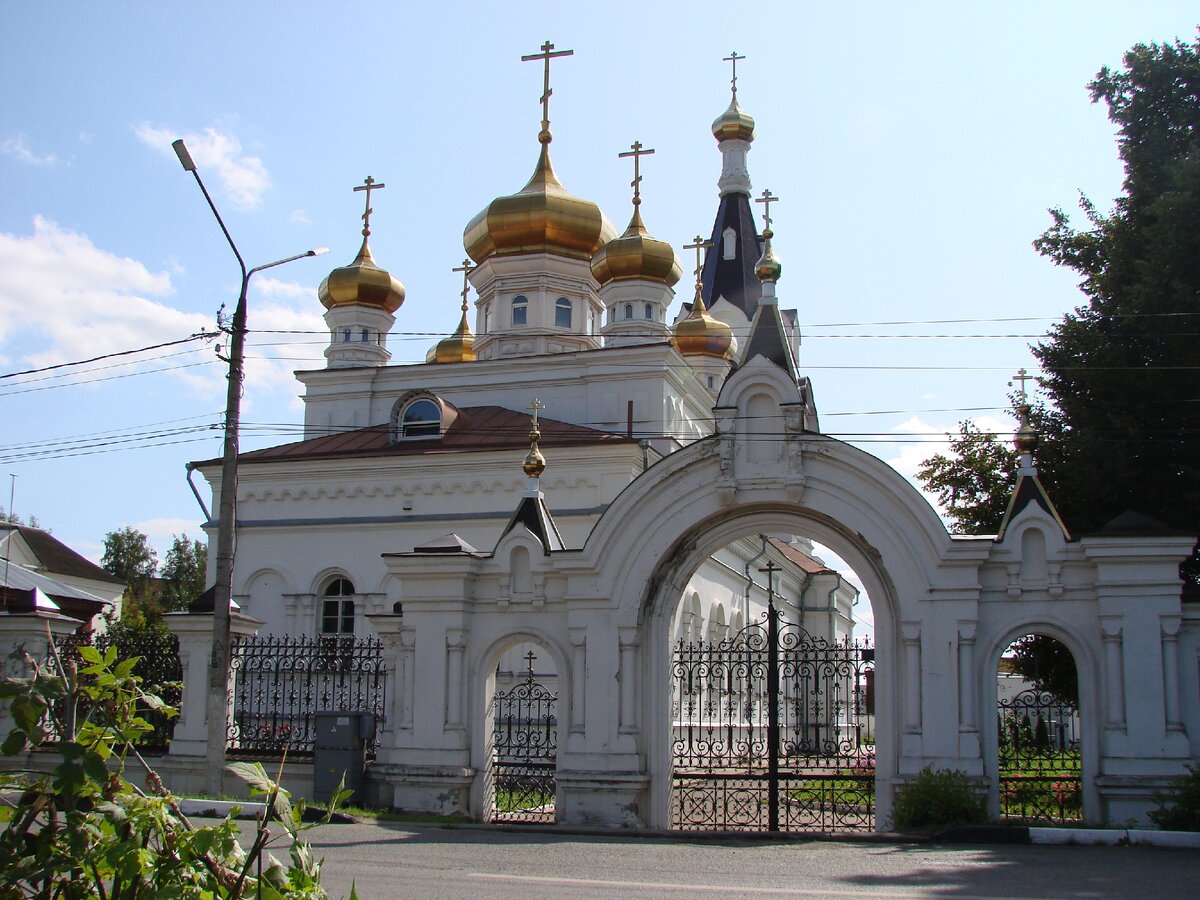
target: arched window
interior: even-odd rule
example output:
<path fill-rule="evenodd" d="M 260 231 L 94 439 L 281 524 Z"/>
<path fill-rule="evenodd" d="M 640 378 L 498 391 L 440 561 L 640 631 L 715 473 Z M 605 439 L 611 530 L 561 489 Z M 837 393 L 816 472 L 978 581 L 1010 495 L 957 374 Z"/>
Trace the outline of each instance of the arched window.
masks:
<path fill-rule="evenodd" d="M 528 298 L 523 295 L 518 295 L 512 299 L 512 326 L 527 325 Z"/>
<path fill-rule="evenodd" d="M 626 303 L 624 309 L 624 318 L 628 320 L 633 318 L 633 305 L 629 303 Z"/>
<path fill-rule="evenodd" d="M 369 342 L 369 329 L 362 329 L 361 334 L 361 342 L 365 343 Z"/>
<path fill-rule="evenodd" d="M 653 309 L 652 304 L 646 303 L 644 307 L 644 318 L 647 320 L 653 320 Z"/>
<path fill-rule="evenodd" d="M 731 227 L 725 229 L 722 235 L 722 239 L 723 259 L 730 260 L 736 258 L 736 231 Z"/>
<path fill-rule="evenodd" d="M 441 410 L 437 403 L 429 399 L 422 398 L 415 400 L 406 406 L 399 419 L 399 438 L 434 437 L 439 436 L 441 429 Z"/>
<path fill-rule="evenodd" d="M 338 577 L 331 581 L 323 593 L 321 628 L 321 635 L 353 635 L 355 620 L 354 585 L 349 579 Z"/>
<path fill-rule="evenodd" d="M 490 304 L 484 305 L 484 325 L 483 332 L 485 335 L 491 333 L 491 311 Z"/>
<path fill-rule="evenodd" d="M 563 328 L 572 328 L 572 305 L 570 300 L 564 297 L 559 297 L 556 302 L 555 313 L 555 326 Z"/>
<path fill-rule="evenodd" d="M 348 327 L 343 330 L 343 342 L 350 342 L 351 338 L 351 331 Z"/>

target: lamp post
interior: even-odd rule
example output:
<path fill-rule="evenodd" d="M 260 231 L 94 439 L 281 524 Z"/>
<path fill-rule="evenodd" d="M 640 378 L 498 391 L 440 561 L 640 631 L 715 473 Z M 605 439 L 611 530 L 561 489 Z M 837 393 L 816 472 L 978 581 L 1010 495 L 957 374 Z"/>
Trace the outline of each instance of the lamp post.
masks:
<path fill-rule="evenodd" d="M 235 545 L 236 501 L 241 391 L 243 379 L 247 295 L 249 280 L 255 273 L 304 258 L 316 256 L 328 252 L 327 248 L 318 248 L 248 269 L 202 180 L 182 139 L 172 145 L 184 169 L 192 173 L 236 258 L 242 272 L 240 293 L 231 323 L 228 381 L 219 503 L 213 615 L 213 629 L 207 704 L 207 755 L 206 790 L 215 797 L 221 794 L 227 736 L 226 732 L 230 651 L 230 613 Z"/>

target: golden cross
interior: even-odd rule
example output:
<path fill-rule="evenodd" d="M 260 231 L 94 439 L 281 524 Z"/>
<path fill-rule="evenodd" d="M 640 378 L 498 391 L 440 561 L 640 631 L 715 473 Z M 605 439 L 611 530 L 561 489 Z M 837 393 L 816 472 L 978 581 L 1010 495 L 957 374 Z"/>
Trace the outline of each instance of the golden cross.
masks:
<path fill-rule="evenodd" d="M 736 67 L 737 61 L 746 58 L 744 55 L 740 55 L 735 51 L 733 51 L 730 57 L 723 58 L 723 61 L 730 61 L 732 64 L 732 77 L 731 82 L 732 90 L 732 94 L 736 96 L 737 88 L 736 84 L 737 80 Z"/>
<path fill-rule="evenodd" d="M 651 155 L 655 153 L 655 149 L 643 149 L 643 145 L 639 141 L 635 141 L 631 146 L 631 151 L 622 152 L 618 154 L 619 158 L 627 158 L 632 157 L 634 161 L 634 178 L 631 184 L 634 190 L 633 202 L 635 206 L 640 204 L 640 182 L 641 180 L 639 164 L 640 156 L 645 155 Z"/>
<path fill-rule="evenodd" d="M 547 40 L 540 48 L 541 52 L 537 54 L 523 55 L 520 61 L 531 61 L 539 59 L 544 59 L 544 87 L 543 94 L 540 100 L 543 106 L 542 131 L 549 133 L 549 120 L 548 105 L 552 92 L 550 85 L 550 59 L 573 55 L 573 50 L 552 52 L 555 46 Z"/>
<path fill-rule="evenodd" d="M 683 245 L 684 250 L 696 250 L 696 268 L 694 273 L 698 282 L 700 281 L 702 272 L 703 264 L 701 253 L 712 246 L 712 242 L 704 240 L 699 234 L 694 237 L 695 243 L 688 245 Z"/>
<path fill-rule="evenodd" d="M 362 191 L 366 192 L 365 210 L 362 218 L 364 222 L 363 232 L 363 236 L 366 237 L 370 235 L 369 218 L 373 211 L 370 205 L 370 194 L 372 190 L 383 189 L 387 185 L 380 183 L 376 183 L 372 176 L 367 176 L 363 185 L 354 187 L 353 191 L 357 192 Z"/>
<path fill-rule="evenodd" d="M 1025 382 L 1029 380 L 1033 380 L 1033 376 L 1028 375 L 1026 368 L 1020 368 L 1013 380 L 1019 382 L 1018 388 L 1020 395 L 1022 404 L 1027 403 L 1027 398 Z M 1011 387 L 1012 383 L 1010 380 L 1009 384 Z"/>
<path fill-rule="evenodd" d="M 538 427 L 538 412 L 547 408 L 538 399 L 534 399 L 530 405 L 526 408 L 532 410 L 532 425 L 534 430 L 536 431 Z"/>
<path fill-rule="evenodd" d="M 461 267 L 454 267 L 451 271 L 463 273 L 463 288 L 461 293 L 462 301 L 461 310 L 466 313 L 468 306 L 467 299 L 469 291 L 468 275 L 474 268 L 469 258 L 463 260 Z"/>
<path fill-rule="evenodd" d="M 761 198 L 756 198 L 755 202 L 764 204 L 764 232 L 770 231 L 771 227 L 770 206 L 771 202 L 779 202 L 780 198 L 772 194 L 769 189 L 764 189 L 763 194 Z"/>

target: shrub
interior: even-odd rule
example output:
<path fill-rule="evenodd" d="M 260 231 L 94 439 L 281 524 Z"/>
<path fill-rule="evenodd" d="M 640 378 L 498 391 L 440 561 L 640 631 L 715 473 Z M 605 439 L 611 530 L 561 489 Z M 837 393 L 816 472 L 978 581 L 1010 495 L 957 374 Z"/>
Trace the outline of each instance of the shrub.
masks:
<path fill-rule="evenodd" d="M 14 772 L 0 774 L 0 790 L 20 792 L 21 804 L 0 804 L 0 872 L 4 873 L 0 895 L 5 898 L 162 897 L 239 898 L 253 893 L 265 898 L 323 898 L 319 862 L 302 836 L 303 805 L 291 805 L 288 793 L 256 763 L 233 764 L 229 768 L 249 783 L 251 796 L 263 797 L 265 809 L 249 849 L 239 846 L 237 826 L 230 817 L 214 826 L 194 826 L 181 811 L 178 802 L 136 750 L 136 745 L 152 727 L 143 716 L 145 710 L 173 716 L 176 712 L 143 687 L 134 670 L 138 658 L 118 659 L 117 649 L 79 648 L 80 668 L 69 658 L 44 665 L 25 654 L 30 678 L 0 677 L 0 699 L 7 701 L 14 726 L 0 748 L 5 756 L 20 755 L 53 739 L 63 761 L 49 774 Z M 272 822 L 280 826 L 290 853 L 287 865 L 270 856 Z M 144 777 L 148 789 L 142 790 L 128 779 L 127 766 Z"/>
<path fill-rule="evenodd" d="M 1159 807 L 1150 813 L 1149 818 L 1162 830 L 1187 831 L 1200 831 L 1200 768 L 1188 765 L 1186 773 L 1173 780 L 1170 789 L 1154 798 Z"/>
<path fill-rule="evenodd" d="M 896 829 L 905 830 L 945 826 L 980 824 L 987 821 L 986 801 L 976 785 L 964 772 L 948 769 L 935 770 L 927 766 L 910 782 L 902 786 L 897 793 L 893 811 L 893 824 Z"/>

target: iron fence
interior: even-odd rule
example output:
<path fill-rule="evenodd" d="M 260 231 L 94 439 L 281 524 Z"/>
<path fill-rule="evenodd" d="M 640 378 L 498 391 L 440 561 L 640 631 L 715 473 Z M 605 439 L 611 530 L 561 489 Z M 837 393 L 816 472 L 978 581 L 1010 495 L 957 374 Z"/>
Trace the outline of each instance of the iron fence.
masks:
<path fill-rule="evenodd" d="M 148 693 L 157 695 L 167 705 L 178 709 L 182 693 L 182 675 L 177 636 L 164 629 L 134 629 L 118 626 L 112 630 L 98 633 L 73 634 L 57 639 L 56 647 L 63 664 L 72 663 L 77 671 L 86 667 L 80 656 L 80 647 L 91 646 L 102 654 L 115 647 L 117 660 L 137 659 L 131 673 L 141 678 L 141 688 Z M 151 730 L 133 743 L 139 751 L 145 753 L 165 752 L 170 744 L 177 717 L 167 715 L 161 710 L 141 705 L 137 714 L 151 726 Z M 95 710 L 86 698 L 78 698 L 74 713 L 76 721 L 101 714 L 103 710 Z M 60 721 L 65 720 L 67 699 L 57 703 L 56 714 Z M 79 675 L 80 683 L 86 683 L 93 676 Z M 47 749 L 54 749 L 56 742 L 52 741 L 45 745 Z"/>
<path fill-rule="evenodd" d="M 1082 798 L 1080 724 L 1078 711 L 1072 703 L 1049 692 L 1030 689 L 997 703 L 1000 808 L 1002 817 L 1030 824 L 1067 825 L 1083 820 Z"/>
<path fill-rule="evenodd" d="M 385 714 L 387 671 L 378 637 L 281 635 L 248 637 L 235 643 L 231 651 L 230 717 L 227 746 L 229 752 L 260 755 L 312 755 L 315 741 L 315 715 L 319 712 L 366 712 L 375 716 L 377 740 L 367 748 L 369 758 L 373 758 Z"/>
<path fill-rule="evenodd" d="M 525 680 L 506 691 L 497 693 L 494 699 L 492 781 L 493 799 L 492 820 L 496 822 L 555 822 L 557 726 L 556 711 L 557 695 L 544 685 L 535 680 L 532 666 L 533 656 L 531 652 L 526 658 L 529 664 Z"/>
<path fill-rule="evenodd" d="M 722 642 L 678 642 L 673 651 L 673 828 L 690 830 L 724 829 L 837 831 L 873 829 L 875 760 L 869 700 L 875 650 L 863 641 L 833 641 L 812 635 L 796 623 L 785 623 L 772 601 L 762 619 Z"/>

